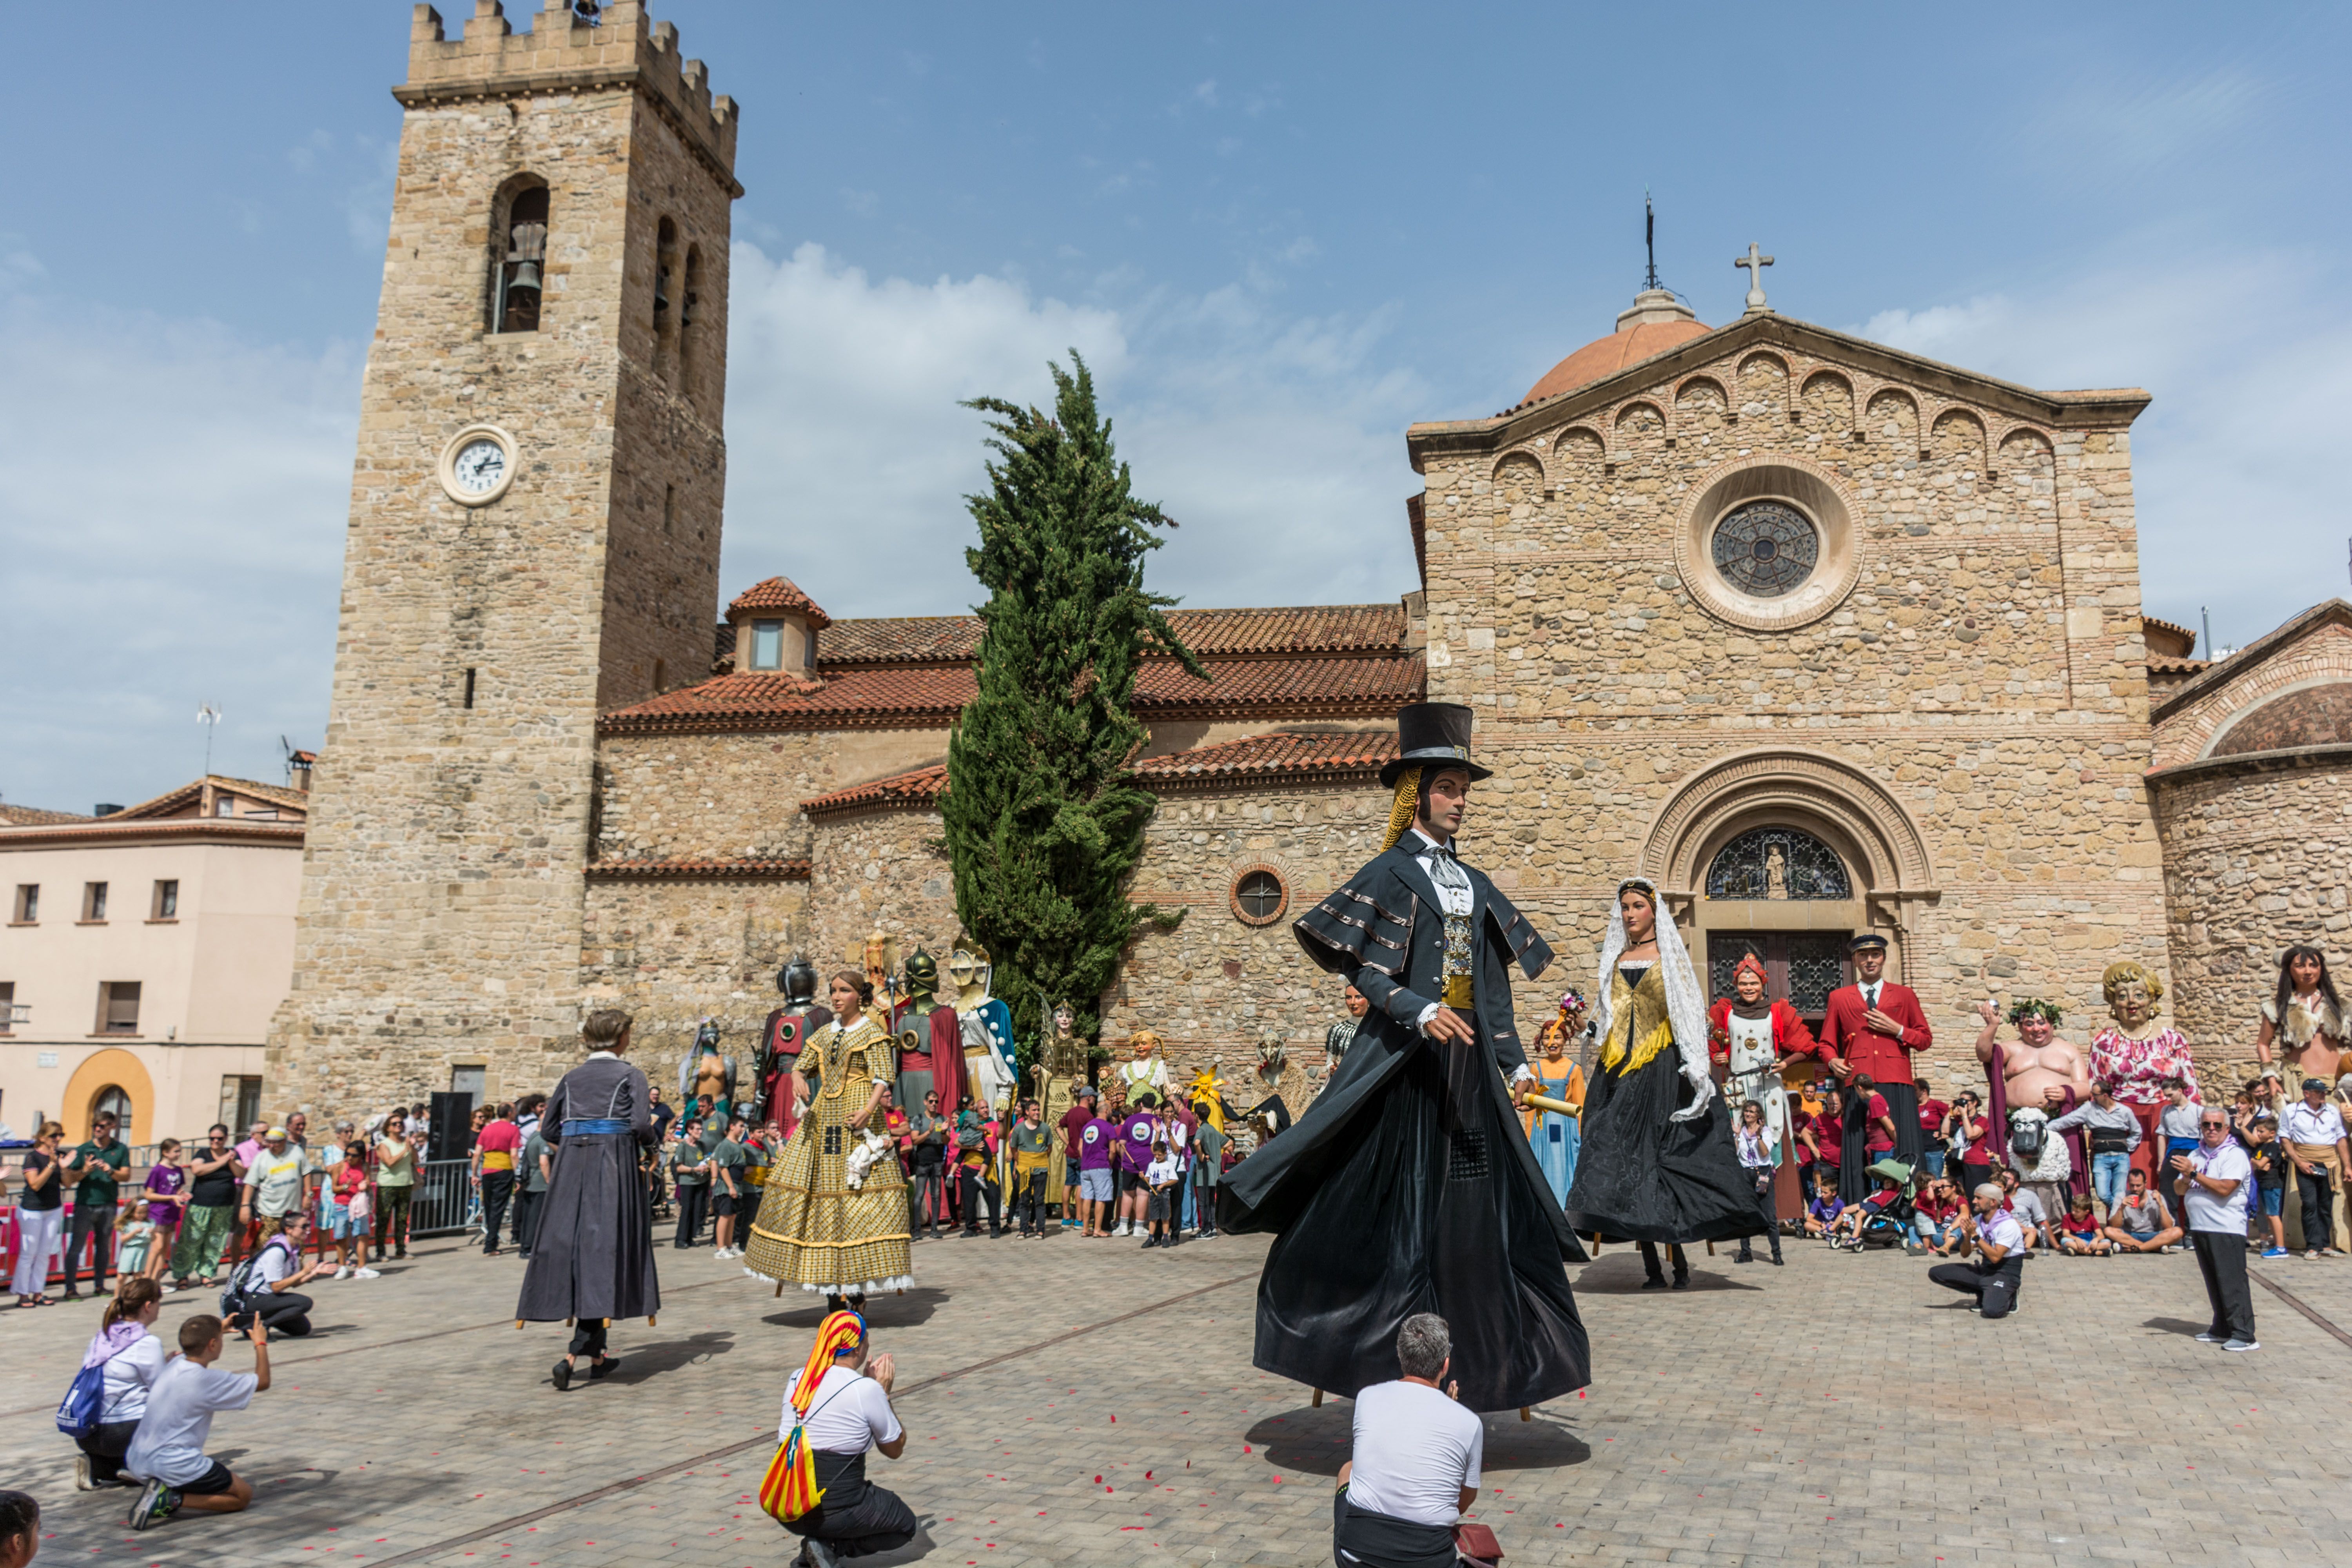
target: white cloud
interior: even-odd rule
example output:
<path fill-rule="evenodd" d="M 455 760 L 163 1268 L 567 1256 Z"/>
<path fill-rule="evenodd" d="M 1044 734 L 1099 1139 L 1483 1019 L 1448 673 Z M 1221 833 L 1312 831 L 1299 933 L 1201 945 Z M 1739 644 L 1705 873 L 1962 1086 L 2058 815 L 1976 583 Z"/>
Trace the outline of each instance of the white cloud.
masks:
<path fill-rule="evenodd" d="M 2352 321 L 2337 279 L 2306 257 L 2281 253 L 2200 258 L 2174 253 L 2160 268 L 2083 276 L 2032 295 L 1991 295 L 1956 304 L 1883 311 L 1855 330 L 1860 335 L 2028 385 L 2054 389 L 2139 385 L 2155 397 L 2134 428 L 2132 448 L 2144 604 L 2150 613 L 2193 626 L 2206 605 L 2222 647 L 2247 642 L 2318 600 L 2347 594 L 2346 532 L 2338 459 L 2346 409 L 2352 408 Z"/>
<path fill-rule="evenodd" d="M 965 610 L 979 597 L 961 559 L 973 532 L 961 499 L 984 484 L 984 418 L 959 404 L 981 394 L 1041 403 L 1051 395 L 1045 364 L 1075 347 L 1087 357 L 1140 495 L 1160 501 L 1181 524 L 1148 567 L 1153 586 L 1204 606 L 1388 599 L 1415 585 L 1402 499 L 1419 486 L 1402 458 L 1402 429 L 1426 398 L 1414 380 L 1374 363 L 1388 323 L 1285 318 L 1256 290 L 1236 285 L 1200 298 L 1150 293 L 1127 276 L 1097 281 L 1120 305 L 1037 299 L 1018 283 L 986 276 L 924 284 L 875 279 L 811 244 L 780 262 L 740 242 L 733 261 L 728 425 L 730 465 L 724 594 L 782 571 L 837 615 L 940 614 Z"/>
<path fill-rule="evenodd" d="M 128 804 L 185 782 L 202 768 L 205 738 L 192 716 L 206 700 L 226 710 L 213 754 L 215 770 L 279 779 L 279 734 L 315 747 L 324 724 L 360 372 L 358 353 L 339 348 L 319 355 L 243 342 L 218 325 L 105 310 L 34 289 L 37 267 L 0 269 L 0 578 L 7 607 L 8 744 L 0 752 L 0 791 L 15 803 L 87 812 L 97 798 Z"/>

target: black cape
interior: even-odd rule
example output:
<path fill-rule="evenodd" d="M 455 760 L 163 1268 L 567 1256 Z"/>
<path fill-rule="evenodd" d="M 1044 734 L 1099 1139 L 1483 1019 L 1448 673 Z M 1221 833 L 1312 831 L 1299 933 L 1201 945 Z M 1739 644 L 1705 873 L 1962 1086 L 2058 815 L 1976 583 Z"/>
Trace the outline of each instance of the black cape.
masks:
<path fill-rule="evenodd" d="M 650 1317 L 659 1310 L 659 1288 L 651 1236 L 650 1197 L 638 1168 L 637 1151 L 654 1142 L 647 1080 L 640 1070 L 614 1056 L 599 1053 L 562 1077 L 542 1111 L 541 1134 L 553 1152 L 551 1176 L 541 1206 L 515 1316 L 531 1321 Z M 625 1121 L 629 1131 L 564 1135 L 562 1124 L 566 1121 Z"/>
<path fill-rule="evenodd" d="M 1442 990 L 1445 918 L 1435 889 L 1414 858 L 1401 847 L 1381 855 L 1294 926 L 1294 934 L 1318 966 L 1349 979 L 1372 1005 L 1332 1079 L 1297 1123 L 1228 1173 L 1219 1189 L 1219 1224 L 1231 1231 L 1275 1233 L 1259 1289 L 1255 1365 L 1342 1396 L 1400 1375 L 1393 1342 L 1405 1317 L 1431 1310 L 1448 1320 L 1463 1404 L 1476 1410 L 1514 1409 L 1567 1394 L 1589 1383 L 1589 1347 L 1563 1265 L 1585 1258 L 1551 1194 L 1510 1102 L 1504 1077 L 1526 1062 L 1516 1032 L 1507 968 L 1515 961 L 1530 979 L 1549 964 L 1550 950 L 1486 878 L 1472 868 L 1476 1045 L 1446 1047 L 1424 1038 L 1415 1023 Z"/>

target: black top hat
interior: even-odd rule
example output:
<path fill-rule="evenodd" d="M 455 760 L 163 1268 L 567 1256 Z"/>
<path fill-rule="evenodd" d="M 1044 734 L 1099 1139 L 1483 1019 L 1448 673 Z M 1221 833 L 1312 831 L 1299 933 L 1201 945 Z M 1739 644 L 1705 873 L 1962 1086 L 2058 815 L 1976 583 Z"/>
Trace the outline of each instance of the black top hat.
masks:
<path fill-rule="evenodd" d="M 1889 946 L 1886 937 L 1874 931 L 1864 931 L 1853 936 L 1849 942 L 1850 953 L 1872 949 L 1884 950 Z"/>
<path fill-rule="evenodd" d="M 1419 703 L 1400 710 L 1397 719 L 1401 755 L 1384 765 L 1380 775 L 1383 786 L 1392 787 L 1405 768 L 1415 765 L 1465 768 L 1474 783 L 1490 777 L 1492 770 L 1480 766 L 1470 760 L 1473 711 L 1468 706 L 1450 703 Z"/>

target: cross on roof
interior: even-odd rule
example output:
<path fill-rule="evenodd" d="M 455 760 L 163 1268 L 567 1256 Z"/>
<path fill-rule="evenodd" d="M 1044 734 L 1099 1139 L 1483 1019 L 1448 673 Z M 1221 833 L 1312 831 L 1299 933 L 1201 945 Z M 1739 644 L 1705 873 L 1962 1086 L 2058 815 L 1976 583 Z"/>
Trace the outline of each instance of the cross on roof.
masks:
<path fill-rule="evenodd" d="M 1746 268 L 1750 273 L 1750 285 L 1745 300 L 1746 314 L 1767 313 L 1769 310 L 1760 281 L 1760 268 L 1773 265 L 1775 258 L 1759 255 L 1759 247 L 1752 241 L 1746 256 L 1735 258 L 1735 268 Z"/>

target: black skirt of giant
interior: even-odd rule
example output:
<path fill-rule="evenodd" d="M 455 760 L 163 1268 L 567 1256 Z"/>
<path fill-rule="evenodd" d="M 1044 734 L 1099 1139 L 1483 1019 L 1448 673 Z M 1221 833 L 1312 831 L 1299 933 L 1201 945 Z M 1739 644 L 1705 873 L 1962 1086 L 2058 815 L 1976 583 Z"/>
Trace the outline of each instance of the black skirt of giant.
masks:
<path fill-rule="evenodd" d="M 1683 1122 L 1670 1119 L 1694 1097 L 1677 1052 L 1669 1045 L 1643 1066 L 1622 1075 L 1600 1068 L 1589 1077 L 1578 1164 L 1565 1206 L 1574 1229 L 1604 1240 L 1689 1243 L 1754 1237 L 1765 1231 L 1753 1180 L 1739 1165 L 1722 1093 L 1716 1093 L 1704 1114 Z"/>
<path fill-rule="evenodd" d="M 615 1057 L 598 1055 L 564 1075 L 542 1111 L 542 1131 L 552 1150 L 551 1176 L 541 1205 L 516 1317 L 533 1321 L 650 1317 L 660 1309 L 659 1289 L 652 1239 L 649 1194 L 638 1170 L 638 1150 L 654 1142 L 647 1083 L 642 1071 Z M 626 1131 L 562 1134 L 565 1121 L 625 1121 Z"/>
<path fill-rule="evenodd" d="M 1477 1043 L 1453 1047 L 1427 1040 L 1412 1025 L 1443 984 L 1444 916 L 1433 888 L 1407 855 L 1391 850 L 1296 927 L 1303 947 L 1321 966 L 1348 976 L 1373 1005 L 1329 1084 L 1294 1125 L 1230 1172 L 1218 1190 L 1222 1228 L 1275 1233 L 1258 1289 L 1255 1365 L 1288 1379 L 1344 1395 L 1399 1375 L 1394 1338 L 1407 1316 L 1433 1311 L 1448 1321 L 1463 1403 L 1475 1410 L 1510 1410 L 1565 1394 L 1590 1383 L 1589 1344 L 1563 1263 L 1584 1257 L 1549 1189 L 1509 1101 L 1504 1074 L 1523 1059 L 1513 1024 L 1506 963 L 1515 959 L 1532 978 L 1550 956 L 1524 919 L 1474 869 Z"/>

